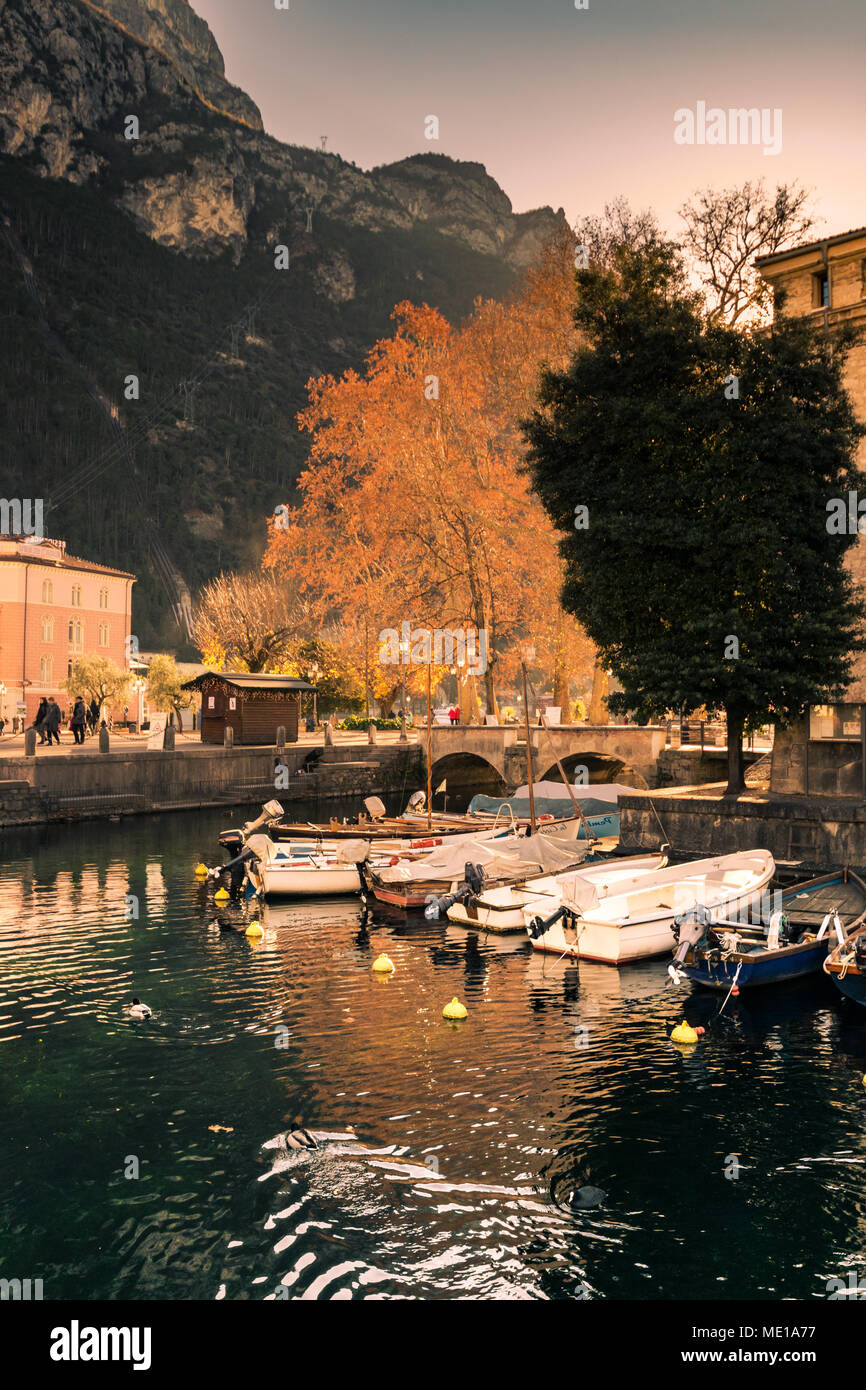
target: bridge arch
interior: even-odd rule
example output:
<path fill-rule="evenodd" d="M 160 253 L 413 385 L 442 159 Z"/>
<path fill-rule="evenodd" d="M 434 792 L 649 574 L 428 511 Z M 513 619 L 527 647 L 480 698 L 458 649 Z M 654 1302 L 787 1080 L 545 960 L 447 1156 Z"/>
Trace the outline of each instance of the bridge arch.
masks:
<path fill-rule="evenodd" d="M 433 806 L 435 810 L 444 810 L 447 796 L 447 809 L 454 812 L 465 810 L 473 796 L 477 793 L 493 796 L 507 795 L 508 789 L 506 781 L 499 770 L 487 758 L 465 751 L 445 754 L 434 762 L 432 768 Z M 447 780 L 447 791 L 436 795 L 436 789 L 443 780 Z"/>
<path fill-rule="evenodd" d="M 560 757 L 560 761 L 569 780 L 573 782 L 576 769 L 586 767 L 590 786 L 594 783 L 620 783 L 642 789 L 648 789 L 648 784 L 644 776 L 622 759 L 613 754 L 596 751 L 580 751 Z M 536 780 L 560 782 L 561 778 L 555 762 L 544 772 L 536 771 Z"/>

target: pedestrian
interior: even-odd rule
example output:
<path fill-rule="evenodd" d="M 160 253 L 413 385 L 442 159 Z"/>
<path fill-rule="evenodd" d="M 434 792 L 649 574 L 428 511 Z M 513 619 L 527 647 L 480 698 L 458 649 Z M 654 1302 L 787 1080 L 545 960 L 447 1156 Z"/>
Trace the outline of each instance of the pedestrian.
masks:
<path fill-rule="evenodd" d="M 52 696 L 49 700 L 43 724 L 47 734 L 47 743 L 51 745 L 52 737 L 59 747 L 60 742 L 59 731 L 62 715 L 60 709 Z"/>
<path fill-rule="evenodd" d="M 89 730 L 91 736 L 95 736 L 99 715 L 99 703 L 95 697 L 92 698 L 87 711 L 88 718 L 87 719 Z"/>
<path fill-rule="evenodd" d="M 48 708 L 48 701 L 46 697 L 42 697 L 38 706 L 34 720 L 33 726 L 40 735 L 40 743 L 44 744 L 49 741 L 45 724 Z"/>
<path fill-rule="evenodd" d="M 84 744 L 87 713 L 83 699 L 79 694 L 75 700 L 71 720 L 71 726 L 75 745 Z"/>

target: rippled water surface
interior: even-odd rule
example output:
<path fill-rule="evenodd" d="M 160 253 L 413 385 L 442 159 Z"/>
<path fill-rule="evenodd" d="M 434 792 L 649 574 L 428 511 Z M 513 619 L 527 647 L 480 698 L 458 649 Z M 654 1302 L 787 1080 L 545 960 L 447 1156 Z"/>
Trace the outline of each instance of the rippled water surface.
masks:
<path fill-rule="evenodd" d="M 445 924 L 374 914 L 365 928 L 357 901 L 265 907 L 261 942 L 244 937 L 248 911 L 235 903 L 218 912 L 191 872 L 198 859 L 217 862 L 216 835 L 242 812 L 177 814 L 5 836 L 0 897 L 0 1277 L 43 1278 L 45 1298 L 271 1299 L 276 1298 L 825 1298 L 827 1278 L 845 1276 L 865 1261 L 866 1012 L 842 1001 L 824 979 L 732 1002 L 717 1020 L 718 997 L 667 987 L 664 961 L 618 971 L 590 963 L 576 969 L 533 954 L 520 938 L 482 937 Z M 690 1055 L 667 1041 L 663 1024 L 679 1012 L 709 1024 L 708 1036 Z M 346 1136 L 311 1152 L 287 1150 L 280 1136 L 295 1124 Z M 576 1210 L 569 1198 L 585 1185 L 603 1190 L 603 1205 Z M 441 1008 L 456 993 L 469 1008 L 464 1023 L 445 1022 Z M 135 1023 L 125 1012 L 134 994 L 151 1004 L 153 1019 Z M 369 967 L 383 949 L 397 965 L 391 978 L 378 978 Z"/>

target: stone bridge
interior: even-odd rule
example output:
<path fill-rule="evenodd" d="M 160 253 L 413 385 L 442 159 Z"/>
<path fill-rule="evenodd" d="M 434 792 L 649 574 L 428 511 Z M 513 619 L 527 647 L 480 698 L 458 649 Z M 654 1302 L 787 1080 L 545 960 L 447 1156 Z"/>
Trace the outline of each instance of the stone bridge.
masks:
<path fill-rule="evenodd" d="M 537 725 L 530 727 L 534 780 L 560 780 L 555 760 L 559 759 L 571 781 L 580 780 L 579 768 L 586 768 L 586 781 L 624 781 L 642 787 L 657 785 L 657 760 L 666 743 L 666 725 L 583 725 L 554 726 L 548 731 Z M 497 795 L 511 791 L 528 780 L 525 730 L 522 725 L 494 726 L 434 726 L 432 730 L 433 789 L 447 778 L 448 795 L 481 792 Z M 425 736 L 422 730 L 418 736 L 423 744 Z"/>

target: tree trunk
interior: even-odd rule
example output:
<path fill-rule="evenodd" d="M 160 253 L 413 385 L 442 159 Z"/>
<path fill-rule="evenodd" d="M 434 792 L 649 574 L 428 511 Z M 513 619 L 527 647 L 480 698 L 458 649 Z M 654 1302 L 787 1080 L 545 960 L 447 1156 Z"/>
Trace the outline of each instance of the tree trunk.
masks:
<path fill-rule="evenodd" d="M 591 724 L 605 725 L 610 721 L 607 707 L 607 699 L 609 692 L 609 676 L 607 671 L 597 659 L 594 668 L 591 700 L 588 721 Z"/>
<path fill-rule="evenodd" d="M 726 709 L 727 734 L 728 784 L 724 795 L 739 796 L 745 789 L 743 757 L 743 738 L 744 716 L 736 712 Z"/>

